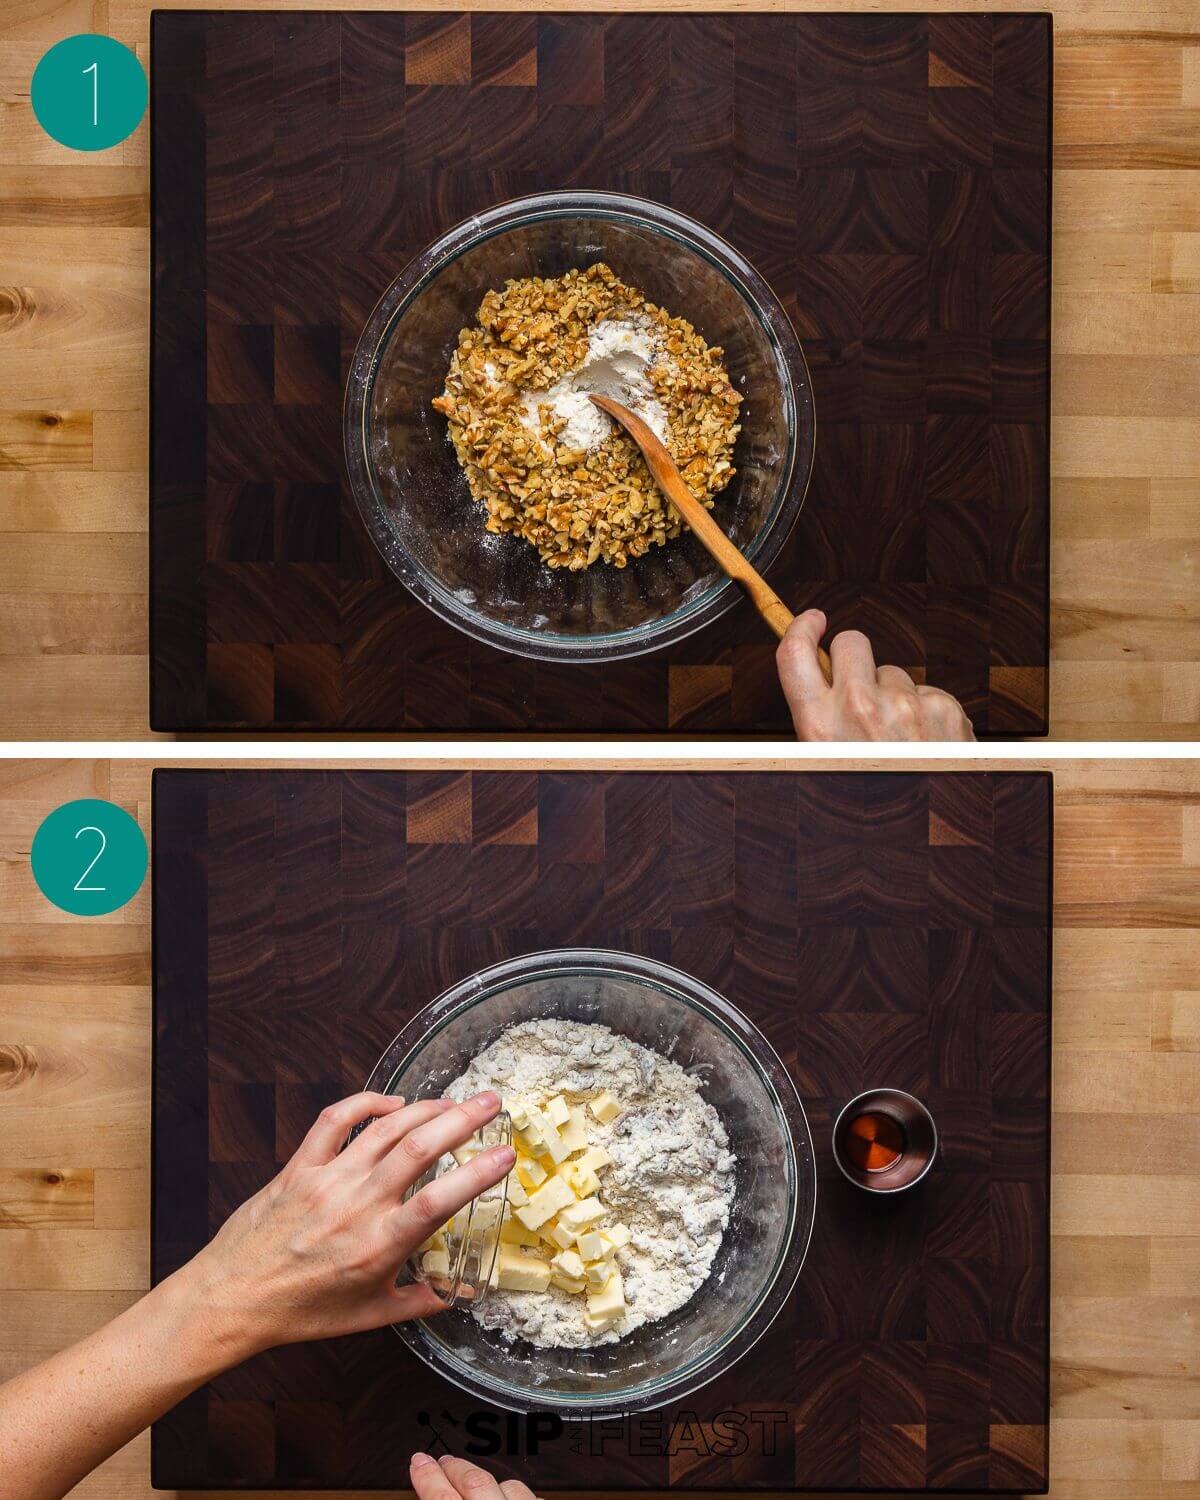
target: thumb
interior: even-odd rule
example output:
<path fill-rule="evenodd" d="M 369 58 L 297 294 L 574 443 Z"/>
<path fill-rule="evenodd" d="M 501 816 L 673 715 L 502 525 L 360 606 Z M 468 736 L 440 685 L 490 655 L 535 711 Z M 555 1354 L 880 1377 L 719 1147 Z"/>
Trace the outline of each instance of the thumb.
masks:
<path fill-rule="evenodd" d="M 383 1305 L 380 1322 L 394 1323 L 428 1318 L 446 1310 L 446 1305 L 431 1287 L 417 1283 L 409 1283 L 399 1286 L 390 1286 Z"/>
<path fill-rule="evenodd" d="M 827 627 L 826 615 L 818 609 L 809 609 L 795 618 L 777 647 L 777 663 L 781 686 L 790 706 L 811 701 L 824 695 L 828 688 L 819 663 L 818 648 Z"/>

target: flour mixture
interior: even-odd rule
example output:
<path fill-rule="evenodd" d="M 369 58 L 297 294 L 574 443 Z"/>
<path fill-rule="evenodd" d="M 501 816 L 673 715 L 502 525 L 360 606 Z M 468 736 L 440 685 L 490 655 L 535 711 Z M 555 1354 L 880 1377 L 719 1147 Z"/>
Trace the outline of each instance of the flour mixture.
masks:
<path fill-rule="evenodd" d="M 602 561 L 618 568 L 680 534 L 681 519 L 662 497 L 633 441 L 590 401 L 590 394 L 606 395 L 640 414 L 669 450 L 694 498 L 709 508 L 734 475 L 732 457 L 742 397 L 731 384 L 721 347 L 710 346 L 685 318 L 673 316 L 600 262 L 553 279 L 523 277 L 486 293 L 475 325 L 462 329 L 434 408 L 447 417 L 449 433 L 472 493 L 485 507 L 487 532 L 516 534 L 535 547 L 546 566 L 577 571 Z"/>
<path fill-rule="evenodd" d="M 509 1212 L 502 1229 L 496 1288 L 474 1316 L 485 1326 L 544 1347 L 580 1346 L 617 1341 L 645 1323 L 662 1318 L 687 1302 L 707 1278 L 729 1221 L 735 1162 L 718 1112 L 702 1096 L 700 1080 L 666 1057 L 601 1026 L 547 1018 L 513 1026 L 481 1053 L 445 1093 L 459 1101 L 487 1088 L 500 1092 L 512 1117 L 518 1160 L 509 1180 Z M 441 1256 L 436 1243 L 426 1253 Z"/>

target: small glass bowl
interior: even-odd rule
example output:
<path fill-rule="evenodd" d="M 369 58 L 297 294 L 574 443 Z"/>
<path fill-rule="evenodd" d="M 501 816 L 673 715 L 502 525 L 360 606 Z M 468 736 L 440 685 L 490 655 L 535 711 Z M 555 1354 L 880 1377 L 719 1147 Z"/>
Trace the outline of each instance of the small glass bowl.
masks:
<path fill-rule="evenodd" d="M 740 588 L 723 575 L 690 531 L 620 568 L 598 564 L 578 572 L 545 567 L 534 548 L 516 536 L 486 533 L 484 509 L 471 495 L 442 418 L 434 409 L 461 328 L 474 323 L 483 295 L 513 276 L 557 276 L 601 259 L 660 306 L 685 315 L 711 344 L 722 346 L 732 381 L 745 399 L 734 459 L 737 475 L 716 501 L 713 517 L 762 572 L 776 559 L 801 509 L 813 463 L 815 428 L 812 387 L 802 350 L 786 314 L 767 284 L 739 252 L 703 225 L 659 203 L 616 193 L 566 192 L 529 196 L 491 209 L 451 229 L 409 264 L 385 293 L 360 336 L 347 381 L 344 415 L 345 454 L 351 489 L 367 530 L 391 571 L 431 610 L 475 639 L 523 656 L 576 663 L 632 657 L 678 641 L 716 620 L 742 598 Z"/>
<path fill-rule="evenodd" d="M 682 1398 L 721 1375 L 752 1348 L 788 1301 L 806 1256 L 815 1216 L 816 1176 L 808 1124 L 792 1080 L 768 1040 L 740 1010 L 700 981 L 657 961 L 599 949 L 570 949 L 530 954 L 481 971 L 451 988 L 414 1017 L 388 1048 L 371 1075 L 368 1089 L 413 1097 L 443 1091 L 481 1050 L 513 1024 L 548 1017 L 603 1024 L 696 1072 L 725 1125 L 736 1160 L 731 1218 L 708 1280 L 689 1301 L 662 1320 L 645 1324 L 617 1342 L 582 1348 L 539 1348 L 483 1327 L 463 1306 L 434 1319 L 395 1326 L 400 1339 L 436 1372 L 485 1402 L 515 1411 L 550 1410 L 565 1418 L 612 1416 L 651 1409 Z"/>
<path fill-rule="evenodd" d="M 465 1302 L 481 1306 L 491 1289 L 500 1240 L 500 1230 L 507 1202 L 507 1178 L 476 1197 L 455 1215 L 445 1233 L 448 1256 L 448 1274 L 427 1273 L 419 1249 L 406 1260 L 397 1284 L 418 1282 L 430 1287 L 449 1308 Z M 503 1111 L 474 1135 L 463 1150 L 473 1155 L 491 1148 L 512 1144 L 511 1120 L 507 1112 Z M 405 1201 L 460 1163 L 448 1153 L 426 1171 L 404 1195 Z"/>

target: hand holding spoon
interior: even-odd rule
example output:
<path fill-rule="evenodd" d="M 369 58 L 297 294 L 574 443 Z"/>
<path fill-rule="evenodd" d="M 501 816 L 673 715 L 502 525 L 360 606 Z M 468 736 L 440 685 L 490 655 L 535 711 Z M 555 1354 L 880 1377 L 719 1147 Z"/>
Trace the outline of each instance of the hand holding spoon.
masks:
<path fill-rule="evenodd" d="M 657 485 L 723 571 L 741 585 L 760 614 L 781 640 L 795 616 L 714 520 L 708 511 L 690 492 L 667 450 L 649 426 L 631 410 L 609 397 L 592 393 L 589 398 L 600 409 L 623 426 L 640 449 Z M 822 647 L 817 649 L 820 666 L 827 683 L 832 683 L 832 669 L 829 656 Z"/>

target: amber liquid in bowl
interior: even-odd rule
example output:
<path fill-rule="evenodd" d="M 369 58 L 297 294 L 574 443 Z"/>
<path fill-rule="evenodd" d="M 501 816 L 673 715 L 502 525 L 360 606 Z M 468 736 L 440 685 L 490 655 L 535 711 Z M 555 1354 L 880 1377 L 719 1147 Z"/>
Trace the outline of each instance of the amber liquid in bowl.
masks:
<path fill-rule="evenodd" d="M 854 1165 L 867 1172 L 883 1172 L 895 1166 L 906 1150 L 906 1138 L 902 1126 L 890 1116 L 876 1111 L 865 1111 L 850 1121 L 847 1127 L 844 1148 L 846 1156 Z"/>

